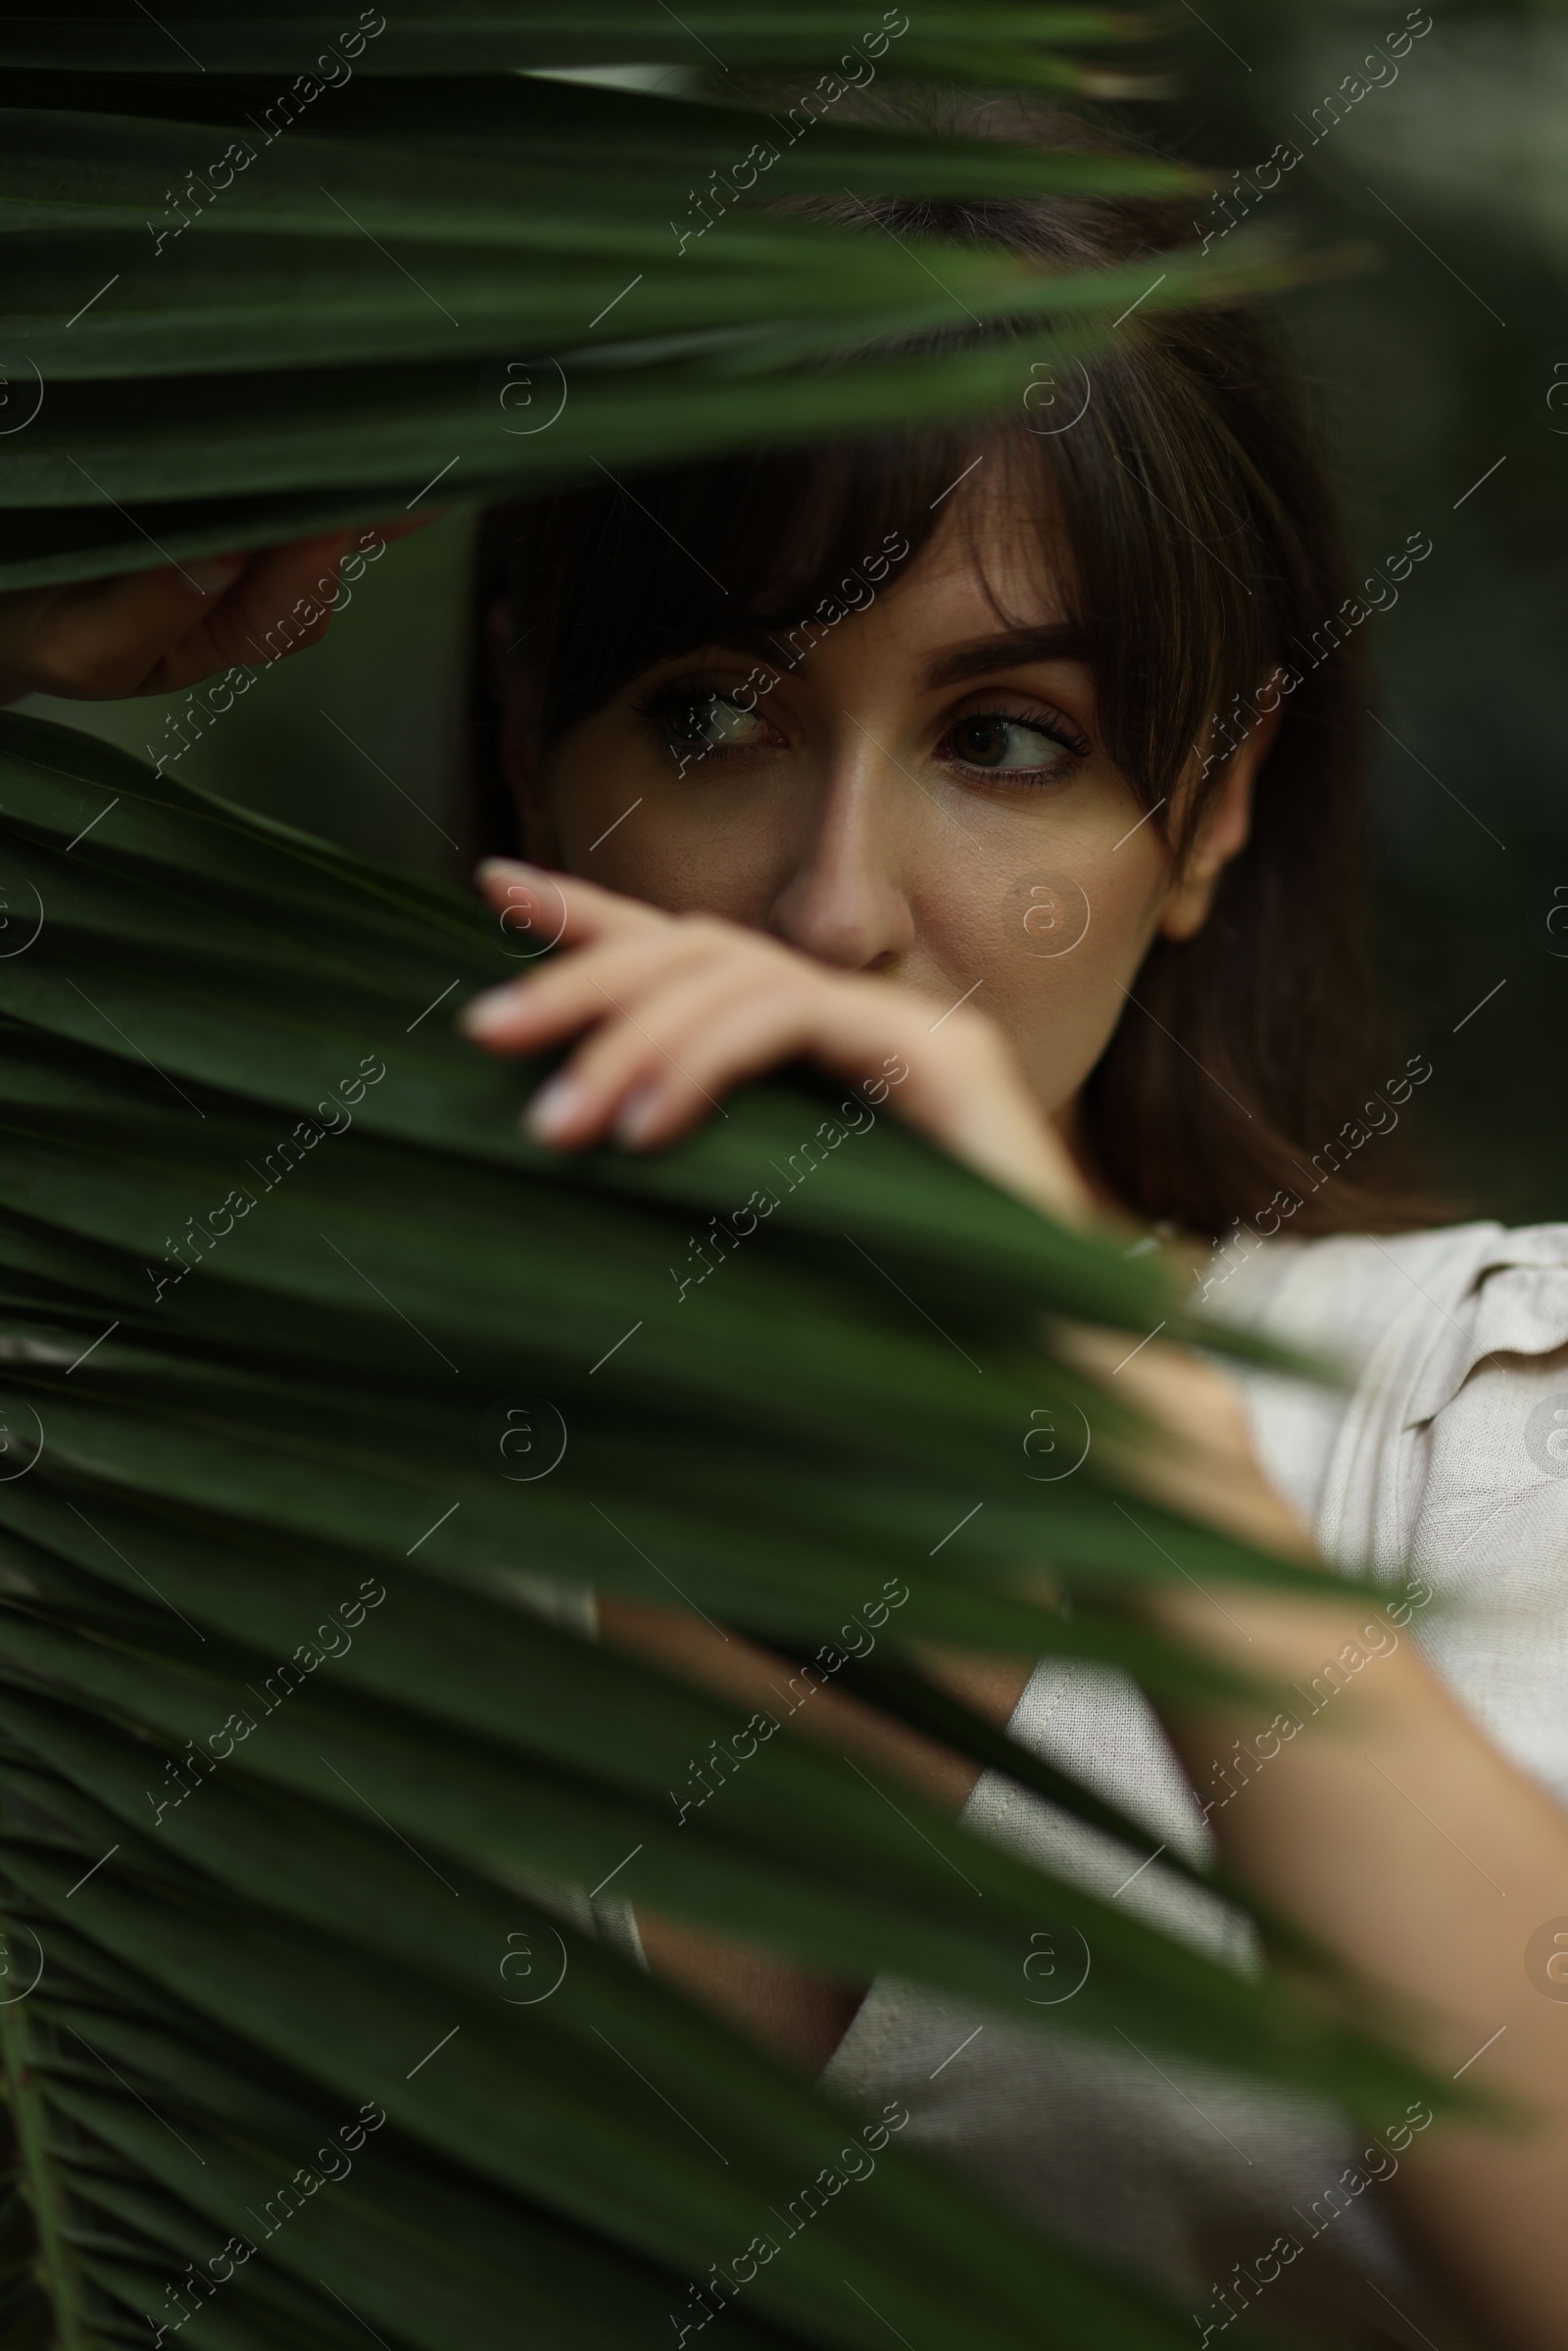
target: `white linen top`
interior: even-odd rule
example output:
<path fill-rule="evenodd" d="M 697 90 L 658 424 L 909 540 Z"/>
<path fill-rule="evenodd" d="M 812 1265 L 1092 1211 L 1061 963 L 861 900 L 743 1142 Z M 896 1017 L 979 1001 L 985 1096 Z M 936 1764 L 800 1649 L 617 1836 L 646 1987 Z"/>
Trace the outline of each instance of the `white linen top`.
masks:
<path fill-rule="evenodd" d="M 1410 1635 L 1496 1744 L 1568 1807 L 1568 1224 L 1514 1231 L 1482 1222 L 1428 1234 L 1270 1242 L 1209 1288 L 1211 1312 L 1344 1362 L 1353 1385 L 1334 1392 L 1264 1374 L 1242 1375 L 1256 1445 L 1266 1471 L 1313 1528 L 1326 1558 L 1395 1579 L 1408 1566 L 1448 1605 L 1410 1617 Z M 1363 2150 L 1342 2112 L 1306 2094 L 1256 2090 L 1166 2053 L 1074 2037 L 1070 1997 L 1047 2011 L 1060 2037 L 1009 2027 L 885 1976 L 877 1979 L 822 2076 L 822 2086 L 857 2105 L 902 2099 L 911 2117 L 906 2139 L 954 2163 L 1045 2229 L 1191 2298 L 1197 2344 L 1220 2335 L 1246 2311 L 1287 2335 L 1298 2327 L 1348 2351 L 1467 2341 L 1399 2252 L 1381 2186 L 1392 2156 Z M 1131 1682 L 1104 1667 L 1042 1660 L 1007 1726 L 1014 1740 L 1078 1775 L 1189 1857 L 1212 1856 L 1215 1839 L 1154 1713 Z M 968 1825 L 1112 1895 L 1127 1878 L 1126 1849 L 990 1771 L 964 1806 Z M 1245 1966 L 1250 1935 L 1233 1912 L 1153 1863 L 1118 1895 L 1130 1909 Z M 1499 1899 L 1481 1855 L 1475 1857 L 1477 1900 Z"/>

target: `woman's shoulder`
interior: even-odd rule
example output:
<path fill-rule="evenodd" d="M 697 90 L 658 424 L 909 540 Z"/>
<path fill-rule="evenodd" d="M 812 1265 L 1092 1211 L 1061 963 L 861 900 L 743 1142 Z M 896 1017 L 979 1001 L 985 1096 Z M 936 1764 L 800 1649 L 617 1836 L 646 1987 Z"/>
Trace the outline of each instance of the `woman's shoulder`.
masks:
<path fill-rule="evenodd" d="M 1510 1229 L 1489 1222 L 1392 1237 L 1347 1236 L 1272 1245 L 1209 1297 L 1220 1318 L 1339 1362 L 1347 1376 L 1337 1389 L 1267 1375 L 1246 1377 L 1255 1442 L 1265 1468 L 1312 1526 L 1325 1556 L 1387 1575 L 1412 1570 L 1444 1604 L 1422 1623 L 1424 1646 L 1501 1745 L 1568 1804 L 1568 1223 Z"/>
<path fill-rule="evenodd" d="M 1260 1241 L 1244 1256 L 1233 1244 L 1222 1245 L 1199 1287 L 1199 1302 L 1218 1318 L 1338 1362 L 1353 1375 L 1399 1343 L 1435 1342 L 1445 1375 L 1468 1355 L 1460 1381 L 1480 1351 L 1544 1352 L 1568 1343 L 1568 1222 L 1510 1229 L 1491 1220 L 1390 1235 L 1347 1234 L 1302 1241 Z"/>

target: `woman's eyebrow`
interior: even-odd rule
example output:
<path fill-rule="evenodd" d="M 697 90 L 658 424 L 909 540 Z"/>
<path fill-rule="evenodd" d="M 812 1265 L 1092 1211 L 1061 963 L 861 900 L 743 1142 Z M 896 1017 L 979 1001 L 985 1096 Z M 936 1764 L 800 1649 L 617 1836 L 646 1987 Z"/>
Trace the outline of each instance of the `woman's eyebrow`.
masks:
<path fill-rule="evenodd" d="M 1067 622 L 1001 634 L 942 656 L 928 667 L 926 681 L 931 690 L 949 686 L 972 677 L 1045 661 L 1087 659 L 1087 649 L 1081 633 Z"/>

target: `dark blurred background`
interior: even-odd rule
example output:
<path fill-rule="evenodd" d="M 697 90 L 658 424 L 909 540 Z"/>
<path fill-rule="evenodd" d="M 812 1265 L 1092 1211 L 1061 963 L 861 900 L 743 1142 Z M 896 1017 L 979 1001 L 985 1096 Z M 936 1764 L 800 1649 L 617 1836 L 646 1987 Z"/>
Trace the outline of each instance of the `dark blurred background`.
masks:
<path fill-rule="evenodd" d="M 1285 140 L 1303 157 L 1250 215 L 1259 224 L 1283 218 L 1308 244 L 1372 243 L 1378 266 L 1292 294 L 1284 312 L 1318 393 L 1356 544 L 1370 563 L 1423 530 L 1435 549 L 1403 587 L 1397 607 L 1365 624 L 1378 680 L 1372 773 L 1386 971 L 1404 1039 L 1436 1067 L 1418 1102 L 1429 1174 L 1460 1211 L 1523 1221 L 1568 1218 L 1568 708 L 1564 702 L 1568 587 L 1563 490 L 1568 465 L 1568 10 L 1557 0 L 1408 8 L 1398 0 L 1199 0 L 1182 92 L 1160 110 L 1162 145 L 1250 179 Z"/>
<path fill-rule="evenodd" d="M 1282 228 L 1309 247 L 1373 246 L 1376 265 L 1297 290 L 1283 307 L 1323 411 L 1357 546 L 1370 567 L 1423 531 L 1435 550 L 1404 584 L 1397 607 L 1365 624 L 1381 694 L 1372 725 L 1377 861 L 1386 965 L 1403 1043 L 1435 1065 L 1417 1102 L 1430 1177 L 1459 1211 L 1521 1221 L 1568 1218 L 1568 682 L 1560 656 L 1568 610 L 1561 487 L 1568 465 L 1568 14 L 1562 0 L 1408 9 L 1395 0 L 1205 0 L 1200 14 L 1186 1 L 1181 87 L 1169 100 L 1128 111 L 1127 123 L 1193 161 L 1242 174 L 1228 217 Z M 364 578 L 321 648 L 272 667 L 178 764 L 180 775 L 368 853 L 452 876 L 469 518 L 458 513 L 389 552 Z M 138 751 L 159 744 L 178 698 L 104 706 L 27 704 Z M 1284 141 L 1300 156 L 1262 195 L 1256 174 Z M 1198 204 L 1200 227 L 1224 227 L 1225 210 Z"/>

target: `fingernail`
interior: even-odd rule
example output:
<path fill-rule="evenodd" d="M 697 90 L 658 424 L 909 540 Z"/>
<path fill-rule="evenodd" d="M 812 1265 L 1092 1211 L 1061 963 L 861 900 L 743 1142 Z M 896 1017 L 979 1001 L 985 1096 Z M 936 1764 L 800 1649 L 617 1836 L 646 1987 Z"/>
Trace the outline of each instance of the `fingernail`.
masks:
<path fill-rule="evenodd" d="M 579 1081 L 564 1072 L 551 1079 L 537 1092 L 528 1107 L 525 1118 L 526 1129 L 539 1141 L 552 1142 L 569 1125 L 586 1101 L 586 1092 Z"/>
<path fill-rule="evenodd" d="M 489 990 L 471 1000 L 458 1011 L 456 1024 L 462 1032 L 473 1037 L 486 1037 L 505 1026 L 516 1003 L 515 989 L 509 985 Z"/>
<path fill-rule="evenodd" d="M 654 1124 L 660 1104 L 661 1089 L 657 1082 L 651 1082 L 635 1090 L 623 1105 L 614 1130 L 616 1142 L 624 1146 L 634 1146 L 644 1140 Z"/>
<path fill-rule="evenodd" d="M 247 556 L 239 555 L 212 559 L 186 566 L 187 577 L 207 596 L 220 594 L 236 580 L 247 566 Z"/>
<path fill-rule="evenodd" d="M 511 880 L 519 878 L 526 881 L 536 881 L 543 878 L 541 869 L 523 860 L 510 857 L 490 857 L 481 860 L 475 869 L 475 879 L 482 883 L 492 880 Z"/>

